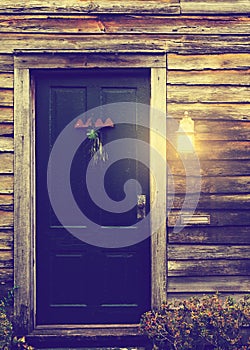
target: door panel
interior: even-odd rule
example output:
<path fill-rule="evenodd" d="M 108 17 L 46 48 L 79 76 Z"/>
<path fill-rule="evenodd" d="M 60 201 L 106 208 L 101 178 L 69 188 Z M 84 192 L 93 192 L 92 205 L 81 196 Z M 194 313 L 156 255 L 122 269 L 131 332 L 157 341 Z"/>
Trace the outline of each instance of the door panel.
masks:
<path fill-rule="evenodd" d="M 129 247 L 110 249 L 92 246 L 74 237 L 64 228 L 56 217 L 50 205 L 47 189 L 47 166 L 50 152 L 57 137 L 66 125 L 78 116 L 92 108 L 115 102 L 137 102 L 149 104 L 149 74 L 148 70 L 134 69 L 108 70 L 104 70 L 35 72 L 36 86 L 36 163 L 37 245 L 37 324 L 95 324 L 138 323 L 142 312 L 150 308 L 150 238 Z M 74 155 L 71 167 L 71 186 L 75 201 L 88 218 L 102 227 L 111 226 L 117 230 L 117 234 L 126 234 L 126 230 L 137 222 L 137 210 L 136 206 L 126 213 L 118 214 L 107 212 L 93 203 L 88 193 L 84 175 L 91 157 L 89 152 L 90 142 L 88 140 L 83 142 Z M 149 196 L 149 178 L 148 169 L 137 160 L 126 158 L 118 161 L 109 167 L 105 175 L 105 190 L 114 201 L 121 201 L 125 195 L 123 187 L 125 182 L 130 179 L 136 179 L 140 182 L 143 193 Z M 117 125 L 113 128 L 103 128 L 101 132 L 104 144 L 120 138 L 130 137 L 148 142 L 148 131 L 136 126 L 137 118 L 149 118 L 149 116 L 139 116 L 135 107 L 133 125 L 127 123 Z M 139 159 L 141 150 L 138 148 L 131 150 L 131 158 Z M 101 164 L 98 164 L 90 170 L 96 172 Z M 62 183 L 63 174 L 56 180 L 58 184 Z M 66 198 L 62 206 L 67 204 Z M 89 227 L 81 227 L 83 231 Z M 137 195 L 135 190 L 135 201 Z"/>

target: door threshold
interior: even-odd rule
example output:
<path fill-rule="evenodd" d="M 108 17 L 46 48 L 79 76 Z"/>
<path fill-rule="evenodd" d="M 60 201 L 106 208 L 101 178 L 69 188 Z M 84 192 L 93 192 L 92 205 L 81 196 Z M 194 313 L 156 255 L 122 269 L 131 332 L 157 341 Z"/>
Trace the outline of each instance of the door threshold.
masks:
<path fill-rule="evenodd" d="M 62 348 L 60 349 L 68 348 L 106 348 L 118 347 L 125 348 L 135 348 L 148 347 L 149 342 L 147 338 L 139 334 L 139 325 L 122 325 L 117 325 L 39 325 L 26 337 L 29 344 L 33 346 L 37 349 L 44 348 Z"/>
<path fill-rule="evenodd" d="M 34 330 L 51 329 L 99 329 L 119 329 L 123 328 L 130 329 L 139 330 L 139 324 L 47 324 L 43 325 L 37 325 Z"/>

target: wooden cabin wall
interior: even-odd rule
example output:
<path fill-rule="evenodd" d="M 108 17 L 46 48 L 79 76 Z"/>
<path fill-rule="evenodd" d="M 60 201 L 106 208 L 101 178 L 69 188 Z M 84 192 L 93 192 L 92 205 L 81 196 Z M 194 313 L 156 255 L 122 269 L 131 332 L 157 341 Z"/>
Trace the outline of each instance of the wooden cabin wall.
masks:
<path fill-rule="evenodd" d="M 0 135 L 0 296 L 4 295 L 13 285 L 13 179 L 13 99 L 13 58 L 9 55 L 5 56 L 0 56 Z"/>
<path fill-rule="evenodd" d="M 168 94 L 167 106 L 169 115 L 179 120 L 187 110 L 195 122 L 195 146 L 200 161 L 201 185 L 201 193 L 196 213 L 210 215 L 210 225 L 198 226 L 188 226 L 179 233 L 174 233 L 173 226 L 175 222 L 174 217 L 182 207 L 186 191 L 185 168 L 174 154 L 169 159 L 170 171 L 172 172 L 175 191 L 174 209 L 170 215 L 168 233 L 168 287 L 169 297 L 187 296 L 193 293 L 200 293 L 220 291 L 226 293 L 249 293 L 250 285 L 249 277 L 250 271 L 250 195 L 249 190 L 250 176 L 250 110 L 249 106 L 250 98 L 250 54 L 226 54 L 184 55 L 168 54 L 168 84 L 167 88 Z M 195 194 L 197 177 L 193 176 L 192 180 Z M 194 176 L 199 173 L 194 170 Z"/>
<path fill-rule="evenodd" d="M 196 0 L 168 0 L 146 1 L 142 0 L 132 1 L 123 1 L 37 0 L 22 1 L 6 0 L 0 4 L 0 295 L 4 294 L 13 284 L 13 177 L 13 51 L 26 49 L 81 50 L 112 51 L 135 52 L 154 50 L 167 52 L 167 112 L 179 120 L 187 109 L 195 122 L 198 154 L 201 160 L 202 190 L 198 210 L 211 216 L 211 225 L 188 227 L 177 234 L 173 233 L 173 226 L 169 220 L 168 229 L 168 287 L 169 297 L 216 291 L 239 293 L 249 292 L 250 249 L 249 186 L 250 167 L 249 163 L 250 111 L 249 74 L 250 64 L 249 41 L 250 18 L 246 15 L 250 12 L 248 0 L 209 1 L 203 2 Z M 174 156 L 169 160 L 174 175 L 176 190 L 173 213 L 177 216 L 184 198 L 185 188 L 184 171 Z"/>

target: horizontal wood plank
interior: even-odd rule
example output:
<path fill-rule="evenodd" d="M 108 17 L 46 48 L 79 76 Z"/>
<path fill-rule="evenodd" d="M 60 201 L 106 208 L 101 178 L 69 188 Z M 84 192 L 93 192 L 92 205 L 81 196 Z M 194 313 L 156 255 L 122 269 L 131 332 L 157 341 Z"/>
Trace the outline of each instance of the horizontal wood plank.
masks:
<path fill-rule="evenodd" d="M 211 141 L 205 140 L 207 141 L 197 141 L 195 147 L 197 154 L 200 159 L 240 159 L 244 160 L 245 159 L 249 159 L 250 153 L 250 145 L 249 141 Z"/>
<path fill-rule="evenodd" d="M 91 15 L 69 15 L 51 14 L 48 16 L 44 15 L 28 14 L 24 15 L 18 14 L 13 14 L 8 16 L 4 15 L 0 15 L 0 32 L 29 33 L 59 33 L 71 34 L 100 33 L 104 32 L 107 34 L 139 34 L 143 33 L 152 34 L 222 34 L 244 34 L 249 32 L 250 28 L 250 19 L 247 17 L 236 16 L 220 17 L 208 16 L 204 17 L 194 16 L 192 18 L 189 16 L 160 16 L 146 15 L 140 16 L 128 15 L 121 15 L 117 16 L 100 14 L 99 16 Z"/>
<path fill-rule="evenodd" d="M 13 124 L 7 123 L 1 123 L 0 126 L 0 136 L 5 135 L 13 135 L 14 129 L 13 131 L 14 127 Z"/>
<path fill-rule="evenodd" d="M 208 246 L 196 245 L 180 245 L 172 244 L 168 246 L 168 256 L 169 260 L 200 260 L 213 259 L 218 262 L 218 259 L 229 259 L 233 260 L 244 259 L 249 259 L 250 263 L 250 245 L 240 246 L 228 245 L 212 245 Z"/>
<path fill-rule="evenodd" d="M 249 276 L 231 276 L 218 276 L 215 278 L 214 276 L 196 277 L 168 277 L 168 292 L 172 293 L 175 292 L 183 293 L 184 292 L 190 293 L 194 292 L 198 293 L 198 292 L 202 293 L 211 292 L 236 292 L 249 293 Z"/>
<path fill-rule="evenodd" d="M 250 226 L 236 226 L 221 228 L 208 226 L 198 227 L 193 226 L 189 226 L 184 228 L 179 232 L 173 232 L 173 229 L 169 228 L 168 233 L 168 237 L 169 243 L 196 244 L 232 244 L 237 244 L 250 245 Z"/>
<path fill-rule="evenodd" d="M 13 210 L 13 195 L 5 194 L 0 194 L 0 210 L 6 210 L 10 211 Z"/>
<path fill-rule="evenodd" d="M 13 121 L 13 108 L 9 107 L 0 107 L 0 122 L 3 123 L 12 123 Z"/>
<path fill-rule="evenodd" d="M 223 0 L 219 1 L 213 0 L 206 0 L 205 2 L 200 0 L 181 0 L 181 10 L 182 14 L 193 14 L 197 13 L 202 14 L 213 14 L 226 13 L 224 14 L 233 13 L 250 13 L 250 5 L 248 0 Z"/>
<path fill-rule="evenodd" d="M 201 118 L 201 120 L 196 119 L 194 124 L 195 140 L 216 140 L 218 141 L 223 140 L 240 140 L 250 140 L 250 120 L 237 121 L 213 120 L 207 120 Z M 167 123 L 167 135 L 170 139 L 170 136 L 174 138 L 179 127 L 179 120 L 172 118 L 168 118 Z"/>
<path fill-rule="evenodd" d="M 176 194 L 185 193 L 195 193 L 200 191 L 203 194 L 214 194 L 233 193 L 235 194 L 244 193 L 248 194 L 250 187 L 250 177 L 246 176 L 238 177 L 202 177 L 201 182 L 195 177 L 188 177 L 188 178 L 181 176 L 172 176 L 174 177 L 169 177 L 168 182 L 169 193 L 178 193 Z M 201 183 L 201 189 L 199 188 Z M 188 183 L 188 188 L 186 187 Z"/>
<path fill-rule="evenodd" d="M 217 53 L 223 52 L 224 53 L 247 53 L 250 42 L 250 38 L 246 35 L 231 35 L 227 36 L 217 35 L 196 35 L 146 34 L 141 34 L 139 41 L 137 36 L 126 34 L 122 35 L 108 34 L 110 35 L 101 34 L 98 36 L 93 34 L 89 35 L 56 35 L 40 34 L 42 35 L 25 34 L 1 33 L 1 42 L 0 53 L 11 53 L 15 50 L 41 50 L 42 47 L 45 50 L 77 50 L 99 52 L 151 52 L 164 51 L 168 52 L 191 53 Z"/>
<path fill-rule="evenodd" d="M 1 229 L 6 228 L 12 228 L 13 226 L 14 221 L 14 217 L 13 212 L 6 211 L 0 210 L 0 227 Z"/>
<path fill-rule="evenodd" d="M 195 134 L 196 139 L 201 140 L 240 140 L 250 140 L 250 121 L 236 121 L 232 122 L 226 121 L 214 121 L 206 122 L 202 121 L 195 121 L 195 130 L 196 136 Z"/>
<path fill-rule="evenodd" d="M 12 250 L 13 248 L 13 231 L 7 230 L 5 231 L 0 231 L 0 250 Z"/>
<path fill-rule="evenodd" d="M 225 104 L 221 103 L 212 104 L 206 103 L 184 103 L 186 102 L 180 103 L 172 103 L 168 102 L 167 107 L 167 113 L 169 117 L 176 118 L 181 118 L 184 116 L 184 112 L 188 111 L 190 116 L 194 119 L 208 119 L 217 121 L 220 120 L 250 120 L 250 111 L 249 104 L 239 103 L 232 104 L 231 102 Z"/>
<path fill-rule="evenodd" d="M 14 78 L 13 73 L 0 73 L 0 88 L 13 88 Z"/>
<path fill-rule="evenodd" d="M 22 0 L 18 0 L 14 3 L 10 0 L 5 0 L 4 4 L 0 5 L 0 13 L 53 13 L 80 13 L 84 14 L 95 13 L 153 13 L 161 14 L 174 13 L 180 13 L 179 0 L 149 0 L 146 4 L 144 0 L 138 0 L 122 2 L 118 0 L 87 0 L 83 1 L 79 0 L 55 0 L 52 2 L 49 0 L 30 0 L 24 4 Z"/>
<path fill-rule="evenodd" d="M 14 68 L 14 59 L 12 54 L 1 54 L 0 57 L 0 72 L 13 72 Z"/>
<path fill-rule="evenodd" d="M 168 102 L 175 103 L 223 103 L 227 102 L 232 103 L 250 103 L 250 88 L 248 87 L 217 86 L 200 86 L 172 85 L 168 85 L 167 92 Z M 223 79 L 222 82 L 223 85 Z"/>
<path fill-rule="evenodd" d="M 246 70 L 213 70 L 207 71 L 209 70 L 201 71 L 174 71 L 168 70 L 168 84 L 185 85 L 229 85 L 246 86 L 250 86 L 250 69 Z"/>
<path fill-rule="evenodd" d="M 234 34 L 232 33 L 243 34 L 249 32 L 249 27 L 250 23 L 248 18 L 244 17 L 236 16 L 221 17 L 217 16 L 201 16 L 203 17 L 195 16 L 182 16 L 181 17 L 173 16 L 169 17 L 159 16 L 120 16 L 118 19 L 111 16 L 107 17 L 103 16 L 100 18 L 105 28 L 105 33 L 132 33 L 130 34 L 143 33 L 176 34 Z"/>
<path fill-rule="evenodd" d="M 185 199 L 185 206 L 188 210 L 195 206 L 198 210 L 203 210 L 212 209 L 210 210 L 219 209 L 236 209 L 240 208 L 243 210 L 250 209 L 250 194 L 228 194 L 230 195 L 224 194 L 213 194 L 215 195 L 208 194 L 206 195 L 202 194 L 200 195 L 198 204 L 196 204 L 196 197 L 189 195 L 180 195 L 176 193 L 173 195 L 168 194 L 168 200 L 171 205 L 172 209 L 181 209 Z"/>
<path fill-rule="evenodd" d="M 197 260 L 195 261 L 168 261 L 168 276 L 191 276 L 189 277 L 196 276 L 228 276 L 226 275 L 235 276 L 239 275 L 244 276 L 250 276 L 250 260 L 239 260 L 235 261 L 229 260 Z"/>
<path fill-rule="evenodd" d="M 79 33 L 99 33 L 104 31 L 105 29 L 99 16 L 84 16 L 54 15 L 46 16 L 48 15 L 12 15 L 6 16 L 8 15 L 0 15 L 0 32 L 27 33 L 68 33 L 74 34 Z"/>
<path fill-rule="evenodd" d="M 9 152 L 14 150 L 14 142 L 13 137 L 7 137 L 1 136 L 0 139 L 0 151 L 3 152 Z"/>
<path fill-rule="evenodd" d="M 182 176 L 186 176 L 187 170 L 188 168 L 188 173 L 194 175 L 198 173 L 202 176 L 217 176 L 215 177 L 223 176 L 221 177 L 230 176 L 243 176 L 250 175 L 250 163 L 248 159 L 244 160 L 200 160 L 200 166 L 198 170 L 194 168 L 198 165 L 190 161 L 188 164 L 187 162 L 183 163 L 180 159 L 171 159 L 173 160 L 168 159 L 168 163 L 169 171 L 173 175 Z"/>
<path fill-rule="evenodd" d="M 13 153 L 0 153 L 0 174 L 6 174 L 13 173 Z"/>
<path fill-rule="evenodd" d="M 194 212 L 197 215 L 209 215 L 210 217 L 210 223 L 208 226 L 224 227 L 225 226 L 249 226 L 250 220 L 250 212 L 248 211 L 241 211 L 237 210 L 225 211 L 221 210 L 221 211 L 214 210 L 199 211 L 198 210 Z M 173 210 L 168 216 L 168 226 L 171 227 L 180 225 L 181 220 L 180 219 L 180 212 L 176 211 Z M 189 212 L 184 210 L 181 214 L 189 214 Z"/>
<path fill-rule="evenodd" d="M 12 194 L 13 192 L 13 187 L 14 177 L 10 175 L 1 175 L 0 178 L 0 194 Z"/>
<path fill-rule="evenodd" d="M 107 53 L 99 54 L 82 54 L 65 53 L 63 54 L 57 53 L 51 54 L 31 54 L 23 55 L 15 58 L 15 67 L 20 68 L 33 68 L 37 69 L 42 68 L 73 68 L 71 67 L 84 69 L 87 68 L 110 68 L 110 61 L 114 65 L 120 66 L 118 68 L 130 67 L 134 68 L 139 67 L 162 68 L 166 67 L 166 60 L 164 55 L 158 55 L 144 53 L 140 54 L 133 53 L 129 54 L 121 54 L 115 53 L 111 54 Z"/>
<path fill-rule="evenodd" d="M 199 140 L 195 140 L 195 151 L 196 155 L 200 161 L 205 160 L 219 160 L 217 159 L 224 160 L 241 160 L 239 159 L 245 160 L 249 159 L 250 153 L 250 145 L 249 141 L 223 141 L 205 140 L 203 141 Z M 181 154 L 178 154 L 176 147 L 168 143 L 167 152 L 167 159 L 170 163 L 173 160 L 177 160 L 178 157 L 181 157 Z M 187 164 L 190 158 L 191 162 L 193 158 L 192 155 L 186 155 L 185 159 L 186 159 L 185 163 Z"/>
<path fill-rule="evenodd" d="M 13 251 L 9 250 L 3 250 L 1 251 L 0 252 L 0 269 L 3 268 L 13 268 Z"/>
<path fill-rule="evenodd" d="M 230 69 L 239 69 L 248 70 L 250 65 L 250 53 L 241 53 L 233 54 L 229 53 L 213 54 L 186 55 L 168 53 L 168 70 L 195 70 L 212 69 L 216 70 L 223 69 L 225 70 Z"/>
<path fill-rule="evenodd" d="M 12 89 L 8 89 L 0 88 L 0 106 L 13 106 L 13 93 L 14 93 Z"/>
<path fill-rule="evenodd" d="M 201 297 L 205 294 L 204 292 L 200 292 L 198 293 L 194 292 L 192 293 L 168 293 L 167 298 L 168 301 L 170 302 L 176 300 L 186 300 L 192 297 Z M 220 298 L 224 299 L 224 300 L 229 296 L 234 298 L 234 300 L 238 301 L 243 299 L 246 294 L 245 292 L 239 292 L 241 293 L 233 292 L 225 292 L 221 293 L 218 294 L 220 294 Z M 211 293 L 205 293 L 207 294 L 213 295 L 215 293 L 213 292 L 209 292 Z"/>

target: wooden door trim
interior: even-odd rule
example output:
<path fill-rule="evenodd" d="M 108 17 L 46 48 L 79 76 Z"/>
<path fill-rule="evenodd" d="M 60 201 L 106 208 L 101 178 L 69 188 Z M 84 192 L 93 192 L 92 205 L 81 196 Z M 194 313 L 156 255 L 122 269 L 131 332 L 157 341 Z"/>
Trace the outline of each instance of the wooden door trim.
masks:
<path fill-rule="evenodd" d="M 14 161 L 15 166 L 14 197 L 15 201 L 14 210 L 14 227 L 15 231 L 14 240 L 14 284 L 19 287 L 16 294 L 15 303 L 15 314 L 21 316 L 29 333 L 35 330 L 39 333 L 40 325 L 36 329 L 35 320 L 35 274 L 35 234 L 36 230 L 35 215 L 35 126 L 34 99 L 34 85 L 32 79 L 32 69 L 81 68 L 149 68 L 151 72 L 151 105 L 166 114 L 166 55 L 162 52 L 128 54 L 120 53 L 110 53 L 88 54 L 79 52 L 75 53 L 47 53 L 37 52 L 18 52 L 14 60 L 14 138 L 15 154 Z M 151 237 L 151 274 L 152 286 L 151 301 L 152 307 L 159 307 L 166 297 L 166 214 L 161 220 L 162 224 L 160 229 L 153 233 Z M 155 134 L 150 132 L 150 140 L 165 159 L 166 155 L 166 142 L 155 143 Z M 162 212 L 166 213 L 166 191 L 162 191 L 160 204 Z M 126 330 L 131 329 L 131 334 L 135 334 L 133 330 L 138 325 L 125 325 Z M 161 126 L 162 130 L 166 130 L 166 119 L 164 118 Z M 163 178 L 166 179 L 166 169 L 161 169 Z M 79 326 L 82 330 L 91 328 L 83 325 Z M 152 192 L 153 179 L 150 179 L 150 188 Z M 122 327 L 110 326 L 114 331 Z M 150 123 L 153 123 L 153 113 L 150 117 Z M 152 223 L 160 218 L 152 217 Z M 150 163 L 154 162 L 154 158 L 150 156 Z M 105 327 L 99 324 L 100 329 Z M 65 326 L 64 331 L 69 327 Z M 95 330 L 96 326 L 91 329 Z"/>

